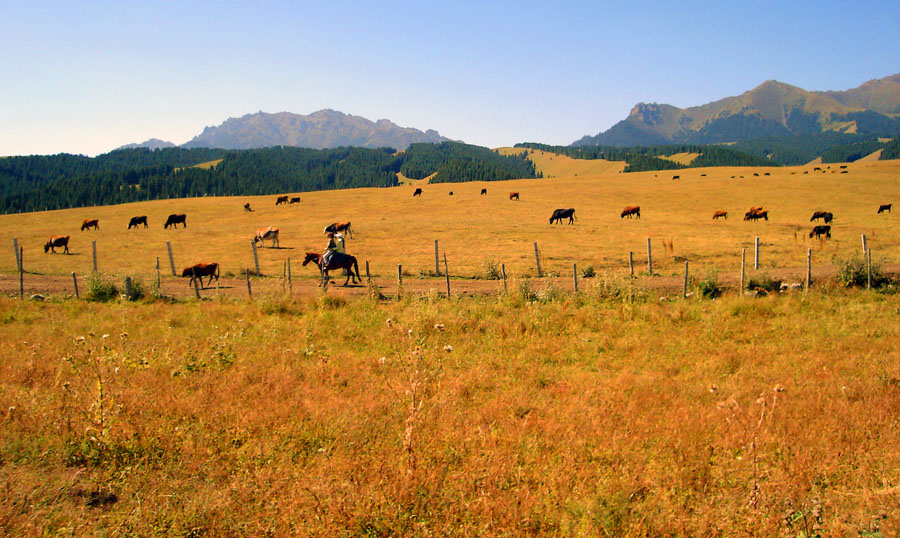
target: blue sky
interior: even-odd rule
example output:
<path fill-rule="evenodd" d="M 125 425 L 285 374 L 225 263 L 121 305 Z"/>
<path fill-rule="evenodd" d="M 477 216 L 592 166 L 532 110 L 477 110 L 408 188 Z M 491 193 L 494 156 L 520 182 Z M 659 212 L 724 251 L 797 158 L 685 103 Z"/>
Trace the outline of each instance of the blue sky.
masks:
<path fill-rule="evenodd" d="M 636 102 L 661 102 L 686 107 L 740 94 L 771 78 L 810 90 L 844 90 L 900 71 L 900 2 L 876 0 L 865 2 L 672 2 L 668 1 L 548 2 L 329 2 L 40 2 L 3 0 L 0 9 L 0 155 L 71 153 L 95 155 L 125 144 L 155 137 L 183 144 L 209 125 L 257 111 L 307 114 L 326 107 L 375 120 L 385 117 L 404 127 L 438 130 L 444 136 L 494 148 L 526 140 L 565 145 L 587 134 L 596 134 L 624 118 Z"/>

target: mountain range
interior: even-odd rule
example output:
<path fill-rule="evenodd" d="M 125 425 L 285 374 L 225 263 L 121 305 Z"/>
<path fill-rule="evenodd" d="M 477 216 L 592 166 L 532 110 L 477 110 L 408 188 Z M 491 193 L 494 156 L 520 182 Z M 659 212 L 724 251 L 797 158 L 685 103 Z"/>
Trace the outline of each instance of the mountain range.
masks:
<path fill-rule="evenodd" d="M 289 112 L 248 114 L 239 118 L 230 118 L 218 126 L 207 126 L 204 131 L 180 147 L 195 148 L 250 149 L 277 146 L 292 146 L 319 149 L 347 146 L 372 148 L 387 147 L 404 150 L 411 144 L 420 142 L 437 143 L 451 140 L 433 130 L 421 131 L 417 129 L 401 127 L 384 118 L 374 122 L 362 117 L 347 114 L 334 110 L 326 109 L 307 115 L 294 114 Z M 152 139 L 140 144 L 130 144 L 119 149 L 130 147 L 145 147 L 153 149 L 175 145 L 170 142 Z"/>
<path fill-rule="evenodd" d="M 896 136 L 900 133 L 900 73 L 891 76 L 867 82 L 856 88 L 844 91 L 808 91 L 795 86 L 771 80 L 739 96 L 729 97 L 708 104 L 683 109 L 667 104 L 639 103 L 633 107 L 628 117 L 604 132 L 576 140 L 572 145 L 637 146 L 677 143 L 707 144 L 724 143 L 767 137 L 781 137 L 816 134 L 826 132 Z"/>

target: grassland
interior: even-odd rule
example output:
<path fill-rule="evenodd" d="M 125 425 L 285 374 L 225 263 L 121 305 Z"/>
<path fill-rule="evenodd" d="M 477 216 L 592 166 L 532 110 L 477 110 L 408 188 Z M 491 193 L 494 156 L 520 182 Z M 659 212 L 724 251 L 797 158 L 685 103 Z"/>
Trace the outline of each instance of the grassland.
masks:
<path fill-rule="evenodd" d="M 13 237 L 24 247 L 24 264 L 31 280 L 43 275 L 87 274 L 92 268 L 91 241 L 96 239 L 100 271 L 155 278 L 156 257 L 167 267 L 166 241 L 171 241 L 177 268 L 203 261 L 219 261 L 224 275 L 237 275 L 254 266 L 250 243 L 256 229 L 272 225 L 281 229 L 281 249 L 260 249 L 262 273 L 281 275 L 284 260 L 299 261 L 304 251 L 324 248 L 323 226 L 335 221 L 351 221 L 356 234 L 347 243 L 348 252 L 370 263 L 372 274 L 391 277 L 399 264 L 412 276 L 434 272 L 434 239 L 447 256 L 451 275 L 462 278 L 485 277 L 490 262 L 504 263 L 511 277 L 536 276 L 533 243 L 538 242 L 544 272 L 559 275 L 571 275 L 572 263 L 602 271 L 627 272 L 628 253 L 633 251 L 638 269 L 645 267 L 647 238 L 652 238 L 655 273 L 672 278 L 683 271 L 683 259 L 689 260 L 694 274 L 738 271 L 741 249 L 747 247 L 749 260 L 756 235 L 761 239 L 761 272 L 792 268 L 805 273 L 807 249 L 811 247 L 814 267 L 829 266 L 860 250 L 860 235 L 865 233 L 876 258 L 895 263 L 900 259 L 900 229 L 893 214 L 876 215 L 877 206 L 897 200 L 900 165 L 896 160 L 849 164 L 848 174 L 835 173 L 836 165 L 820 174 L 807 167 L 761 169 L 719 168 L 681 170 L 679 182 L 662 173 L 611 173 L 560 178 L 423 186 L 424 195 L 412 198 L 412 187 L 302 193 L 303 203 L 275 206 L 275 196 L 182 199 L 0 216 L 0 271 L 0 276 L 14 276 Z M 818 241 L 808 238 L 810 216 L 815 209 L 834 212 L 832 240 Z M 50 235 L 71 235 L 71 255 L 45 254 L 42 247 Z M 551 212 L 558 207 L 575 207 L 578 220 L 574 226 L 547 224 Z M 748 207 L 759 205 L 769 209 L 770 221 L 744 222 L 741 217 Z M 169 213 L 187 213 L 187 228 L 163 230 L 163 222 Z M 641 205 L 641 220 L 621 219 L 618 214 L 625 205 Z M 150 228 L 126 230 L 128 221 L 134 215 L 148 215 Z M 85 218 L 99 218 L 101 231 L 78 231 Z M 715 210 L 729 211 L 729 220 L 711 220 Z M 508 200 L 508 191 L 520 191 L 520 202 Z M 314 278 L 315 271 L 296 272 L 295 276 Z M 254 212 L 245 212 L 243 202 L 250 202 Z"/>
<path fill-rule="evenodd" d="M 347 302 L 327 296 L 288 302 L 237 303 L 221 302 L 99 304 L 76 301 L 33 303 L 0 298 L 0 347 L 7 359 L 0 363 L 0 535 L 23 536 L 895 536 L 900 528 L 900 376 L 898 296 L 833 289 L 802 296 L 666 302 L 600 285 L 578 296 L 515 289 L 509 296 L 444 300 L 431 295 L 386 302 L 364 299 Z"/>

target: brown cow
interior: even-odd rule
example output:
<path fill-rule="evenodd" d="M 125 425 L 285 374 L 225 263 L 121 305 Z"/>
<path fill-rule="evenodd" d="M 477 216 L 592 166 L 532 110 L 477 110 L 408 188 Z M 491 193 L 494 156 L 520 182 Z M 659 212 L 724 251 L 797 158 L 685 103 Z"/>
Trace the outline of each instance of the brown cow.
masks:
<path fill-rule="evenodd" d="M 353 234 L 351 224 L 349 221 L 340 223 L 336 222 L 329 225 L 324 228 L 323 233 L 330 233 L 346 232 L 351 239 Z"/>
<path fill-rule="evenodd" d="M 276 202 L 276 206 L 281 204 L 285 204 L 289 203 L 289 196 L 285 195 L 286 196 L 278 196 Z"/>
<path fill-rule="evenodd" d="M 290 204 L 299 203 L 301 202 L 301 198 L 299 197 L 291 197 L 289 202 L 289 206 Z"/>
<path fill-rule="evenodd" d="M 190 277 L 189 286 L 193 284 L 195 278 L 198 279 L 200 286 L 203 288 L 202 279 L 205 275 L 210 277 L 207 286 L 210 284 L 214 277 L 218 283 L 219 277 L 219 263 L 199 263 L 185 268 L 184 268 L 181 277 Z"/>
<path fill-rule="evenodd" d="M 768 221 L 768 213 L 767 209 L 762 211 L 749 211 L 745 214 L 744 221 L 752 220 L 756 220 L 763 219 Z"/>
<path fill-rule="evenodd" d="M 727 212 L 725 211 L 724 211 L 719 210 L 715 211 L 713 216 L 713 220 L 715 220 L 719 218 L 725 218 L 727 221 Z"/>
<path fill-rule="evenodd" d="M 81 227 L 81 231 L 91 228 L 96 229 L 94 230 L 99 230 L 99 219 L 87 219 L 83 221 Z"/>
<path fill-rule="evenodd" d="M 164 229 L 168 229 L 169 226 L 172 226 L 177 229 L 177 224 L 180 223 L 186 228 L 186 214 L 170 214 L 167 219 L 164 225 Z"/>
<path fill-rule="evenodd" d="M 68 244 L 69 236 L 51 236 L 48 242 L 44 245 L 44 249 L 45 253 L 51 250 L 55 254 L 55 247 L 64 247 L 64 252 L 69 254 Z"/>
<path fill-rule="evenodd" d="M 623 218 L 627 216 L 630 218 L 635 217 L 640 218 L 640 206 L 629 206 L 622 210 L 620 217 Z"/>
<path fill-rule="evenodd" d="M 269 226 L 270 227 L 258 229 L 255 236 L 254 243 L 258 243 L 264 247 L 264 240 L 272 240 L 272 248 L 280 248 L 279 235 L 279 230 L 276 228 Z"/>
<path fill-rule="evenodd" d="M 519 199 L 519 192 L 510 192 L 509 195 L 509 199 L 518 201 Z"/>
<path fill-rule="evenodd" d="M 877 213 L 880 214 L 883 212 L 887 211 L 888 212 L 893 212 L 891 211 L 892 207 L 892 204 L 883 204 L 881 205 L 880 205 Z"/>

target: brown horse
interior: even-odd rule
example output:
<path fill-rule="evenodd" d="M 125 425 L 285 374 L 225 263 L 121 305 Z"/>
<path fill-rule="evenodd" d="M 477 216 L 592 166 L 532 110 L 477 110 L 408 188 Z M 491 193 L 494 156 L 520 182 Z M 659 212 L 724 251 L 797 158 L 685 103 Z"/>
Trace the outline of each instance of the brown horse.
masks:
<path fill-rule="evenodd" d="M 322 267 L 322 255 L 314 252 L 306 252 L 302 265 L 305 266 L 313 261 L 319 268 L 322 274 L 327 278 L 329 270 L 343 269 L 347 271 L 347 278 L 343 286 L 347 286 L 351 278 L 353 278 L 353 283 L 362 282 L 359 272 L 357 260 L 354 256 L 338 252 L 334 252 L 331 257 L 327 267 Z"/>

